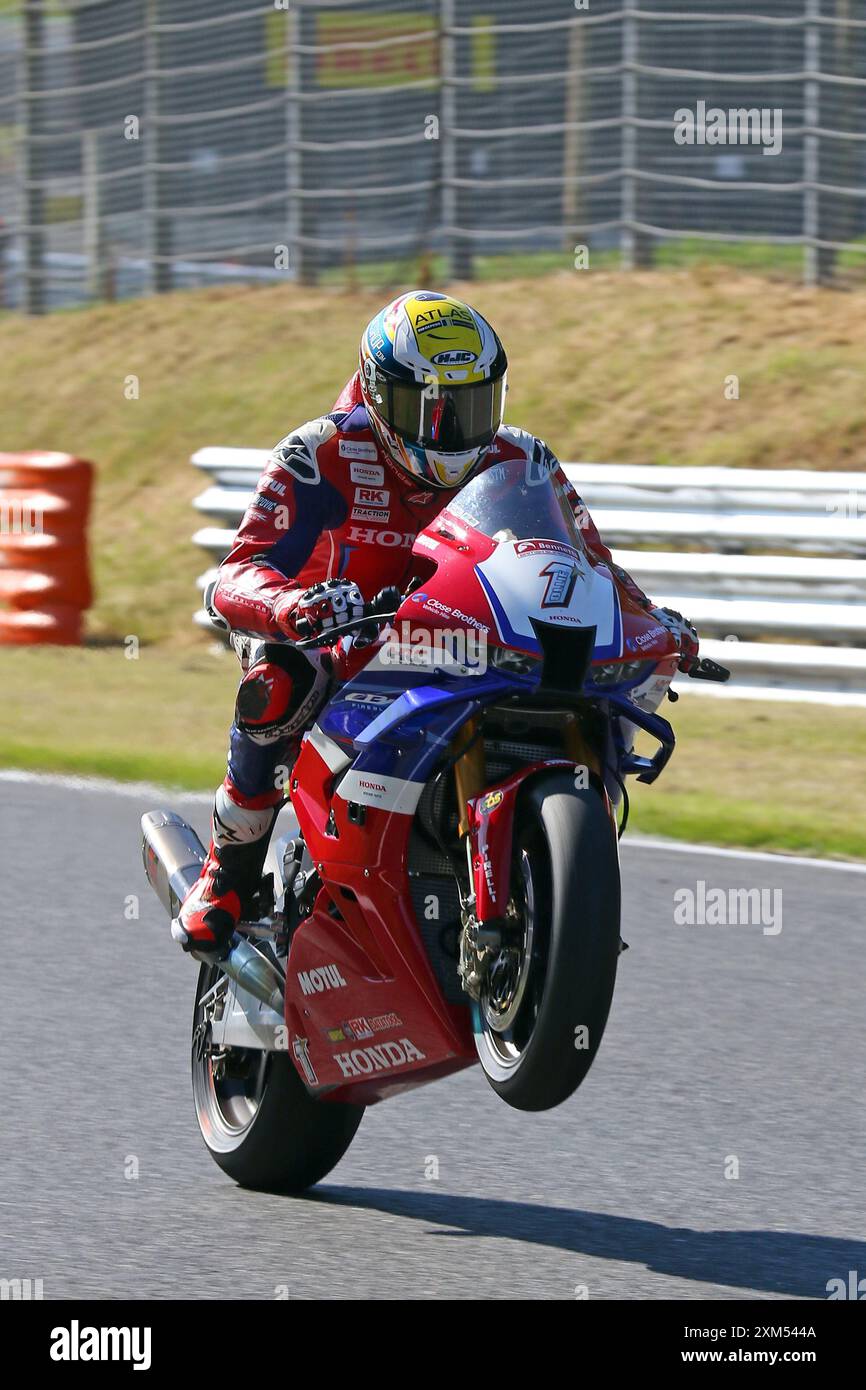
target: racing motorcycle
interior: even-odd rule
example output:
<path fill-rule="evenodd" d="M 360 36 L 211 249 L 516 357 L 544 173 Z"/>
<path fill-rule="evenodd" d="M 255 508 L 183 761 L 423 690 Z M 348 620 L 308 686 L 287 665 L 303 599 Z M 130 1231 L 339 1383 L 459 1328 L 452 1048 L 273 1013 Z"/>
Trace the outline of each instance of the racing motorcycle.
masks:
<path fill-rule="evenodd" d="M 587 1074 L 603 1038 L 621 949 L 618 841 L 629 813 L 625 777 L 654 783 L 674 752 L 674 731 L 656 711 L 670 689 L 680 656 L 670 632 L 624 593 L 607 567 L 590 556 L 568 498 L 556 475 L 534 475 L 531 460 L 494 465 L 468 484 L 414 541 L 415 577 L 395 613 L 372 614 L 329 632 L 327 643 L 340 642 L 350 670 L 302 743 L 272 841 L 253 918 L 241 923 L 224 959 L 200 951 L 191 1052 L 194 1103 L 202 1136 L 216 1163 L 243 1186 L 300 1192 L 325 1176 L 348 1149 L 367 1105 L 478 1063 L 499 1097 L 520 1110 L 544 1111 L 570 1098 Z M 206 852 L 192 829 L 175 813 L 157 810 L 142 817 L 143 857 L 149 880 L 172 917 L 200 871 Z M 689 674 L 723 681 L 730 673 L 705 658 Z M 653 742 L 645 754 L 634 750 L 640 732 Z"/>

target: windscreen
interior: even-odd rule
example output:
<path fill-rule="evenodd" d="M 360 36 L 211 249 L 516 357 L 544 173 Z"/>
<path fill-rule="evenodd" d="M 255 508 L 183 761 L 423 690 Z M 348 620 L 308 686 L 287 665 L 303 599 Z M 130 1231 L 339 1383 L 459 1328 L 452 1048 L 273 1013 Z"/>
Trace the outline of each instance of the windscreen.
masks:
<path fill-rule="evenodd" d="M 535 539 L 561 540 L 578 550 L 583 548 L 579 528 L 563 485 L 553 476 L 548 474 L 532 482 L 533 461 L 515 460 L 491 466 L 467 484 L 440 515 L 432 532 L 447 524 L 449 516 L 480 531 L 496 541 Z"/>

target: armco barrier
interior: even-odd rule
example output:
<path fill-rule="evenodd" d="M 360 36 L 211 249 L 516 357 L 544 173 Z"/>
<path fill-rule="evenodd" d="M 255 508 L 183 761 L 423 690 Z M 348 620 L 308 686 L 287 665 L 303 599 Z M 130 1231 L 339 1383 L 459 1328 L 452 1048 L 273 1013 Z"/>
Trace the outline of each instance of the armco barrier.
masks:
<path fill-rule="evenodd" d="M 741 695 L 772 700 L 798 699 L 866 707 L 866 473 L 570 463 L 563 466 L 585 499 L 605 540 L 614 547 L 614 556 L 656 600 L 690 615 L 702 633 L 702 651 L 731 668 L 734 678 L 727 686 L 685 680 L 678 688 L 725 698 Z M 206 553 L 210 565 L 197 581 L 203 591 L 216 572 L 212 566 L 224 556 L 269 453 L 261 449 L 212 446 L 198 450 L 190 461 L 208 477 L 209 484 L 193 503 L 196 510 L 216 523 L 200 527 L 192 539 Z M 203 628 L 211 625 L 202 607 L 194 618 Z"/>
<path fill-rule="evenodd" d="M 82 618 L 92 599 L 87 546 L 87 531 L 93 472 L 91 463 L 60 452 L 0 453 L 0 644 L 76 644 L 81 641 Z"/>

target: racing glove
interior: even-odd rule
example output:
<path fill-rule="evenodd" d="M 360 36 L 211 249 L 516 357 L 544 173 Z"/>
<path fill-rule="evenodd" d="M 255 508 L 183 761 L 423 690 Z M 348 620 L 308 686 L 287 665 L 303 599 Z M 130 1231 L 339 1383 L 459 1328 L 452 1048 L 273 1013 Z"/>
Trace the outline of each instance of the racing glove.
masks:
<path fill-rule="evenodd" d="M 370 623 L 357 629 L 352 640 L 356 648 L 368 647 L 377 641 L 382 631 L 382 620 L 378 615 L 396 613 L 402 599 L 400 588 L 392 585 L 381 589 L 366 607 L 365 612 L 371 619 Z"/>
<path fill-rule="evenodd" d="M 677 611 L 667 608 L 652 607 L 649 611 L 652 617 L 670 632 L 678 646 L 681 656 L 679 663 L 679 670 L 687 672 L 698 662 L 699 640 L 696 628 Z"/>
<path fill-rule="evenodd" d="M 354 581 L 334 578 L 320 582 L 301 592 L 293 591 L 286 596 L 286 600 L 275 609 L 275 617 L 281 629 L 290 637 L 306 638 L 326 635 L 330 630 L 363 617 L 365 613 L 364 597 Z"/>
<path fill-rule="evenodd" d="M 401 590 L 396 586 L 390 585 L 381 589 L 375 596 L 371 602 L 368 610 L 371 614 L 388 613 L 396 613 L 402 600 Z"/>

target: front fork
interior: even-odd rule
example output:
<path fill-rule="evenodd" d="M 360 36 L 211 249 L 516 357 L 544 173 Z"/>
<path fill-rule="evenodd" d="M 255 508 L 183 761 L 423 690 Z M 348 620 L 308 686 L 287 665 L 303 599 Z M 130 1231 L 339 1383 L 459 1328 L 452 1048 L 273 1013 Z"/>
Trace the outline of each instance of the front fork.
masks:
<path fill-rule="evenodd" d="M 528 765 L 488 789 L 483 740 L 475 717 L 462 727 L 451 748 L 456 757 L 455 778 L 459 830 L 467 852 L 469 893 L 461 893 L 462 904 L 459 970 L 466 992 L 478 1000 L 488 969 L 501 949 L 509 921 L 514 821 L 519 790 L 529 778 L 552 768 L 565 767 L 575 771 L 575 785 L 588 786 L 591 778 L 602 792 L 616 834 L 615 812 L 604 790 L 600 759 L 585 737 L 577 717 L 566 715 L 563 731 L 563 758 L 553 757 Z"/>

